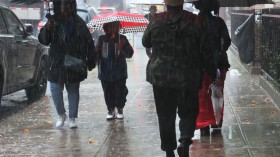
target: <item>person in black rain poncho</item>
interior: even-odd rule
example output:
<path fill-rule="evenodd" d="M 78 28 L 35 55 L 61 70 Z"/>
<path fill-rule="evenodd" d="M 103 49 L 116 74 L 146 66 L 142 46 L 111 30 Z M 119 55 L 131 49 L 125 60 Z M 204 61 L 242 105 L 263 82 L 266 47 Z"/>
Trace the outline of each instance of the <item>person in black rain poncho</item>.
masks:
<path fill-rule="evenodd" d="M 212 61 L 220 72 L 218 79 L 214 84 L 221 86 L 223 92 L 224 83 L 226 76 L 227 71 L 230 67 L 227 54 L 226 52 L 231 44 L 231 40 L 229 34 L 226 24 L 223 19 L 218 16 L 219 8 L 219 4 L 217 0 L 200 0 L 195 2 L 194 3 L 195 7 L 200 10 L 199 16 L 203 17 L 206 28 L 207 36 L 207 44 L 210 49 L 209 50 L 213 55 Z M 197 124 L 196 128 L 201 130 L 201 136 L 210 136 L 210 126 L 214 128 L 220 128 L 218 129 L 214 129 L 218 131 L 222 126 L 223 119 L 223 115 L 224 103 L 220 107 L 219 111 L 217 111 L 216 115 L 222 115 L 215 117 L 213 105 L 211 98 L 211 93 L 209 93 L 209 87 L 213 82 L 212 78 L 205 72 L 203 76 L 202 87 L 199 92 L 199 106 L 200 111 L 197 120 Z"/>
<path fill-rule="evenodd" d="M 48 16 L 48 20 L 44 27 L 40 31 L 38 38 L 40 43 L 44 45 L 50 45 L 49 54 L 49 59 L 48 64 L 49 66 L 48 79 L 50 82 L 50 87 L 52 98 L 58 114 L 59 118 L 56 123 L 56 127 L 59 127 L 63 126 L 66 119 L 66 111 L 64 106 L 63 95 L 63 91 L 65 86 L 68 94 L 69 108 L 69 119 L 68 123 L 70 128 L 76 128 L 77 126 L 75 120 L 78 116 L 79 96 L 79 92 L 80 82 L 87 78 L 87 70 L 92 70 L 95 66 L 95 47 L 90 33 L 84 21 L 77 15 L 77 11 L 76 7 L 77 5 L 75 0 L 53 0 L 54 11 L 54 15 Z M 65 68 L 64 63 L 66 53 L 82 60 L 87 65 L 87 69 L 85 69 L 81 72 L 77 72 Z"/>

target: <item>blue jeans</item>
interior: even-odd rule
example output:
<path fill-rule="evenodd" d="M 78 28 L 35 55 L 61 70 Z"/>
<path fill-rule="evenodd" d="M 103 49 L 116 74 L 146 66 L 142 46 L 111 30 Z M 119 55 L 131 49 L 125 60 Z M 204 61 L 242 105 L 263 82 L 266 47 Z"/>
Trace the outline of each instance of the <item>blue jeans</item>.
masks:
<path fill-rule="evenodd" d="M 80 83 L 62 84 L 50 82 L 50 88 L 53 101 L 57 111 L 58 115 L 62 115 L 65 114 L 66 111 L 64 105 L 63 96 L 64 84 L 65 86 L 68 94 L 69 108 L 69 118 L 77 118 L 78 116 L 79 95 L 79 91 Z"/>

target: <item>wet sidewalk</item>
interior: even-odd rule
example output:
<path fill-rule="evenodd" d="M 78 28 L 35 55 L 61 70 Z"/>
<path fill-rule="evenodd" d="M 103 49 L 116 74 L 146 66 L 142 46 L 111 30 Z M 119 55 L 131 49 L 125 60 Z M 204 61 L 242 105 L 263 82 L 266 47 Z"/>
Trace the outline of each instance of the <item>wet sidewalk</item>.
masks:
<path fill-rule="evenodd" d="M 85 157 L 163 157 L 166 155 L 160 149 L 160 142 L 158 125 L 151 85 L 145 81 L 145 70 L 148 59 L 144 49 L 136 49 L 133 58 L 128 60 L 129 71 L 128 72 L 129 78 L 127 82 L 129 93 L 124 111 L 125 120 L 119 120 L 107 121 L 106 116 L 107 112 L 102 89 L 100 82 L 97 78 L 97 69 L 90 72 L 88 79 L 81 84 L 80 102 L 78 124 L 78 129 L 70 130 L 66 125 L 60 129 L 54 128 L 55 122 L 57 117 L 50 97 L 46 96 L 39 101 L 29 105 L 15 114 L 6 118 L 0 122 L 0 156 L 23 157 L 35 156 L 76 157 L 80 156 Z M 194 143 L 191 147 L 190 151 L 191 157 L 278 157 L 280 150 L 280 116 L 279 109 L 273 102 L 266 92 L 259 85 L 259 77 L 250 75 L 234 56 L 231 52 L 228 52 L 231 65 L 230 71 L 228 72 L 225 87 L 225 106 L 224 121 L 221 133 L 216 134 L 214 131 L 209 137 L 200 137 L 199 129 L 195 132 Z M 4 104 L 9 98 L 16 102 L 25 101 L 25 96 L 13 96 L 4 97 Z M 67 99 L 67 95 L 65 94 L 65 103 L 68 104 Z M 179 133 L 177 128 L 177 134 L 179 138 Z"/>

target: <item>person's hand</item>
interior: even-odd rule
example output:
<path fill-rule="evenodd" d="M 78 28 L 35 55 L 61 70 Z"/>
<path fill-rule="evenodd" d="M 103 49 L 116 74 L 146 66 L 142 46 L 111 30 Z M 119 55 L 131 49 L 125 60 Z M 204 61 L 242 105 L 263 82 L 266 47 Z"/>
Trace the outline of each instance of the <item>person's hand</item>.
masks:
<path fill-rule="evenodd" d="M 220 74 L 221 76 L 220 71 L 219 69 L 216 69 L 216 80 L 220 80 Z"/>
<path fill-rule="evenodd" d="M 119 43 L 117 45 L 117 49 L 120 50 L 123 48 L 127 41 L 125 39 L 121 39 Z"/>
<path fill-rule="evenodd" d="M 46 24 L 46 26 L 48 30 L 52 30 L 53 29 L 55 24 L 55 20 L 51 18 L 49 18 Z"/>
<path fill-rule="evenodd" d="M 152 53 L 150 53 L 148 54 L 149 60 L 152 56 Z"/>
<path fill-rule="evenodd" d="M 218 69 L 214 70 L 216 69 L 210 69 L 213 71 L 209 73 L 209 75 L 212 79 L 213 83 L 214 82 L 218 80 L 220 80 L 220 70 Z"/>

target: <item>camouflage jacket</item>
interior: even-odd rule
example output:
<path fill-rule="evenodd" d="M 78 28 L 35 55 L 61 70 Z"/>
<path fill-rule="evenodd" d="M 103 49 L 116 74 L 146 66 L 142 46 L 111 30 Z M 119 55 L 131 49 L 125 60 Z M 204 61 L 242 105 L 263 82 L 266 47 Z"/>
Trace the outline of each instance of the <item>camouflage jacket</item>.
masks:
<path fill-rule="evenodd" d="M 161 13 L 156 15 L 153 22 L 150 23 L 142 39 L 142 43 L 145 47 L 150 48 L 152 47 L 153 54 L 148 63 L 146 71 L 146 77 L 147 81 L 156 86 L 176 88 L 199 89 L 201 85 L 203 69 L 207 70 L 211 76 L 215 76 L 215 66 L 212 62 L 212 57 L 206 42 L 206 35 L 204 31 L 204 26 L 202 18 L 189 12 L 183 10 L 177 14 L 166 12 Z"/>

